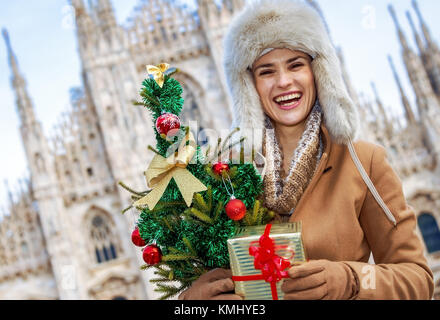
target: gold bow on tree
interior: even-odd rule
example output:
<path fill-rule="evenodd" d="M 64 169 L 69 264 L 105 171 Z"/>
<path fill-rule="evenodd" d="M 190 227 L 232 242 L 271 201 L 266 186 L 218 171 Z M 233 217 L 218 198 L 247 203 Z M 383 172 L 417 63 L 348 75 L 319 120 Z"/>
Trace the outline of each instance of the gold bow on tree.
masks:
<path fill-rule="evenodd" d="M 162 63 L 156 66 L 151 65 L 147 65 L 146 67 L 148 74 L 149 74 L 153 75 L 154 79 L 158 85 L 162 88 L 164 81 L 164 74 L 169 68 L 169 64 L 165 63 Z"/>
<path fill-rule="evenodd" d="M 145 174 L 148 186 L 153 189 L 145 196 L 134 203 L 133 206 L 139 206 L 148 205 L 148 209 L 152 210 L 160 199 L 165 191 L 171 179 L 173 177 L 188 207 L 191 205 L 194 193 L 207 190 L 206 186 L 190 172 L 186 168 L 193 157 L 196 150 L 194 146 L 195 142 L 192 132 L 188 132 L 179 146 L 177 154 L 173 154 L 166 158 L 157 154 L 151 162 Z M 189 145 L 185 144 L 189 141 Z"/>

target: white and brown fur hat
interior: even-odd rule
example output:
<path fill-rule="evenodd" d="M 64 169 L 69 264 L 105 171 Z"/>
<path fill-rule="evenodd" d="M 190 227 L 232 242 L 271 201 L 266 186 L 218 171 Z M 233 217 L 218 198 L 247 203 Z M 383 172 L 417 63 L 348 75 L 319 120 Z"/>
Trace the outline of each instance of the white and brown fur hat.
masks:
<path fill-rule="evenodd" d="M 358 115 L 356 107 L 349 96 L 343 80 L 339 60 L 323 22 L 317 11 L 305 3 L 293 0 L 256 0 L 247 5 L 233 20 L 224 39 L 224 64 L 228 86 L 232 97 L 234 113 L 234 126 L 243 129 L 260 129 L 264 128 L 265 115 L 255 86 L 250 68 L 266 48 L 285 48 L 302 51 L 312 57 L 312 70 L 314 75 L 318 98 L 323 112 L 325 124 L 333 140 L 338 143 L 346 143 L 355 139 L 358 126 Z"/>

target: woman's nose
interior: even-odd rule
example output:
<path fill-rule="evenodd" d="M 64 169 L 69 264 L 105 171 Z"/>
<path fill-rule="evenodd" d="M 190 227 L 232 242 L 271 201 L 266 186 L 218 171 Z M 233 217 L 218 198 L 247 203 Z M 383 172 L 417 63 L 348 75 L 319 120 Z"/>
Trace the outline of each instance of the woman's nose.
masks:
<path fill-rule="evenodd" d="M 278 83 L 277 83 L 280 88 L 284 88 L 292 84 L 292 78 L 290 74 L 289 76 L 289 73 L 285 71 L 280 71 L 278 74 Z"/>

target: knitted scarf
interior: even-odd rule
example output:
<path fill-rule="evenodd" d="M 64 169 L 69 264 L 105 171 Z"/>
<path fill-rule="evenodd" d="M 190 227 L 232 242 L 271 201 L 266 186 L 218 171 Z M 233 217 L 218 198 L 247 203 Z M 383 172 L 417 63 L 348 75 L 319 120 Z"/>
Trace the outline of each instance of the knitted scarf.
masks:
<path fill-rule="evenodd" d="M 263 154 L 266 159 L 266 173 L 264 177 L 264 205 L 278 214 L 278 220 L 287 221 L 290 215 L 292 214 L 304 191 L 308 185 L 316 169 L 322 154 L 323 147 L 320 133 L 320 129 L 322 114 L 321 108 L 317 100 L 306 121 L 306 126 L 295 150 L 293 156 L 287 176 L 285 176 L 283 165 L 283 155 L 270 119 L 266 116 L 264 140 L 263 143 Z"/>

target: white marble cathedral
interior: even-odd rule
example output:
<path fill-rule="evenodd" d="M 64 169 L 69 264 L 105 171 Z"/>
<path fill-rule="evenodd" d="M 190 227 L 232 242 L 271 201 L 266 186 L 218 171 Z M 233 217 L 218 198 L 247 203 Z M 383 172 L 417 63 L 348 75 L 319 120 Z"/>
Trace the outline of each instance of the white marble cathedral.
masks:
<path fill-rule="evenodd" d="M 198 0 L 196 14 L 171 1 L 161 0 L 142 1 L 129 21 L 123 26 L 117 24 L 110 0 L 89 0 L 87 5 L 81 0 L 70 0 L 75 12 L 78 47 L 81 61 L 83 87 L 71 89 L 72 109 L 66 113 L 51 137 L 46 137 L 39 122 L 6 30 L 2 30 L 8 50 L 12 86 L 16 96 L 16 104 L 21 123 L 20 129 L 30 172 L 30 180 L 20 181 L 20 191 L 10 195 L 8 212 L 0 223 L 0 299 L 156 299 L 158 295 L 148 281 L 152 274 L 139 269 L 143 263 L 140 249 L 132 245 L 130 238 L 136 218 L 134 211 L 121 214 L 122 209 L 131 203 L 128 192 L 117 185 L 120 180 L 138 190 L 147 188 L 142 174 L 151 156 L 146 146 L 155 144 L 149 112 L 131 103 L 138 98 L 141 81 L 145 78 L 145 65 L 168 62 L 182 71 L 174 77 L 183 84 L 185 105 L 182 121 L 197 120 L 201 128 L 230 128 L 231 110 L 222 69 L 222 37 L 232 17 L 244 4 L 244 0 Z M 423 31 L 419 34 L 410 19 L 417 45 L 417 51 L 410 48 L 391 7 L 390 12 L 395 22 L 407 71 L 417 99 L 415 107 L 410 105 L 390 58 L 390 65 L 402 98 L 405 118 L 400 120 L 386 110 L 377 94 L 374 102 L 356 92 L 345 69 L 342 52 L 340 56 L 347 86 L 363 117 L 370 120 L 363 129 L 364 138 L 380 143 L 389 150 L 389 159 L 403 181 L 405 195 L 418 216 L 419 228 L 417 232 L 424 241 L 428 260 L 435 274 L 436 298 L 440 298 L 440 146 L 440 53 L 415 3 L 412 3 Z M 321 13 L 316 1 L 307 0 Z"/>

